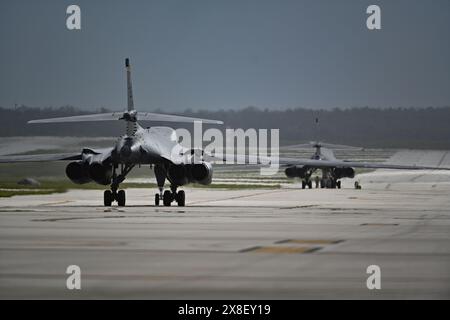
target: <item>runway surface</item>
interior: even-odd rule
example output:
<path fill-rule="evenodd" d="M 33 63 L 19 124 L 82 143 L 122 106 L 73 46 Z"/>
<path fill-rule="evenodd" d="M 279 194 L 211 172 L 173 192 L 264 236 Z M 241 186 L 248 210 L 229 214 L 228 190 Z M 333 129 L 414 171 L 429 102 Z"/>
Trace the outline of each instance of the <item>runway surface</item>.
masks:
<path fill-rule="evenodd" d="M 433 171 L 398 172 L 381 170 L 357 176 L 363 190 L 353 190 L 353 180 L 344 181 L 342 190 L 301 190 L 295 187 L 270 190 L 236 190 L 186 189 L 187 207 L 153 207 L 154 190 L 138 189 L 127 190 L 127 208 L 102 208 L 102 191 L 72 191 L 62 194 L 39 196 L 24 196 L 0 199 L 0 298 L 102 298 L 209 299 L 218 298 L 251 299 L 269 298 L 280 299 L 329 298 L 333 299 L 450 298 L 450 173 Z M 78 265 L 81 269 L 81 290 L 67 290 L 67 265 Z M 381 290 L 369 290 L 366 285 L 368 265 L 378 265 L 381 269 Z M 429 157 L 445 166 L 450 161 L 447 153 L 422 154 L 424 164 Z M 401 157 L 414 157 L 406 152 Z"/>

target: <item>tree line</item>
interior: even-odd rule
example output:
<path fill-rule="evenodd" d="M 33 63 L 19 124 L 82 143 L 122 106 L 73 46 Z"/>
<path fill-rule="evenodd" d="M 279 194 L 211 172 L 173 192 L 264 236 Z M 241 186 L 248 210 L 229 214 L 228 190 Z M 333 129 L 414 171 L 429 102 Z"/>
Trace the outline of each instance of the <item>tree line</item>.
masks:
<path fill-rule="evenodd" d="M 189 116 L 223 120 L 225 124 L 223 128 L 267 128 L 280 128 L 280 140 L 282 144 L 289 144 L 318 140 L 331 143 L 346 144 L 364 147 L 387 148 L 411 148 L 450 149 L 450 107 L 433 108 L 390 108 L 382 109 L 366 107 L 358 108 L 323 110 L 314 110 L 301 108 L 282 110 L 271 110 L 248 107 L 240 110 L 198 111 L 187 110 L 178 114 Z M 38 108 L 23 106 L 12 109 L 0 107 L 0 136 L 106 136 L 117 136 L 123 134 L 125 125 L 120 121 L 112 122 L 45 124 L 26 125 L 27 121 L 33 119 L 70 116 L 91 113 L 111 112 L 104 108 L 89 112 L 84 111 L 71 106 Z M 148 122 L 143 122 L 144 126 L 168 125 L 174 128 L 187 126 L 184 124 Z M 164 110 L 154 110 L 154 112 L 164 112 Z M 191 129 L 190 125 L 186 127 Z"/>

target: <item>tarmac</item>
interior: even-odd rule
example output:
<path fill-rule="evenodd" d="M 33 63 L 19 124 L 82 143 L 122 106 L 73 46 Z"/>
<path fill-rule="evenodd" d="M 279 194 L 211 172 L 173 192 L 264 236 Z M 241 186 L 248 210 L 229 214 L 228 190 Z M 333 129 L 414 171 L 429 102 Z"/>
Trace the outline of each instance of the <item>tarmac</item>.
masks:
<path fill-rule="evenodd" d="M 287 185 L 280 189 L 252 189 L 233 190 L 186 188 L 186 207 L 154 207 L 153 202 L 155 189 L 127 189 L 127 207 L 102 207 L 102 190 L 74 190 L 61 194 L 0 198 L 0 298 L 37 299 L 98 299 L 102 298 L 125 299 L 450 299 L 450 171 L 397 171 L 379 170 L 356 176 L 362 187 L 361 191 L 353 189 L 353 180 L 345 180 L 341 190 L 321 189 L 301 190 L 298 184 Z M 425 164 L 450 166 L 449 152 L 431 152 L 421 153 L 405 151 L 394 156 L 393 160 L 412 159 Z M 81 290 L 69 290 L 66 286 L 68 265 L 78 265 L 81 270 Z M 372 265 L 379 266 L 381 289 L 367 289 L 367 268 Z"/>

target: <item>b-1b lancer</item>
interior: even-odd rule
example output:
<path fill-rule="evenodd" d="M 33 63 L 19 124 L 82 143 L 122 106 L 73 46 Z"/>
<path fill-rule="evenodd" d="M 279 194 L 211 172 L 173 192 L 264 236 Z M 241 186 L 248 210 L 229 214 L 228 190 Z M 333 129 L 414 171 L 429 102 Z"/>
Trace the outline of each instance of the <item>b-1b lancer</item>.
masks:
<path fill-rule="evenodd" d="M 175 130 L 168 127 L 156 127 L 144 128 L 139 125 L 138 120 L 164 121 L 171 122 L 199 122 L 211 124 L 224 124 L 220 121 L 155 113 L 137 112 L 134 108 L 131 78 L 131 71 L 129 59 L 125 59 L 127 79 L 127 110 L 123 112 L 117 112 L 35 120 L 28 123 L 52 123 L 98 121 L 121 120 L 126 123 L 126 134 L 120 137 L 112 148 L 96 149 L 84 148 L 79 154 L 50 154 L 11 156 L 1 157 L 0 162 L 17 162 L 56 161 L 60 160 L 71 161 L 66 168 L 66 174 L 71 181 L 78 184 L 84 184 L 92 181 L 105 186 L 110 185 L 110 189 L 104 192 L 104 206 L 110 206 L 115 201 L 121 206 L 125 206 L 126 200 L 125 190 L 119 190 L 119 186 L 135 165 L 147 164 L 153 165 L 159 191 L 155 196 L 155 205 L 159 205 L 161 200 L 165 206 L 170 206 L 174 200 L 180 206 L 185 206 L 185 193 L 181 190 L 177 192 L 177 188 L 192 182 L 208 185 L 212 180 L 212 164 L 204 160 L 203 151 L 183 148 L 178 142 Z M 170 182 L 170 190 L 163 190 L 166 179 Z"/>
<path fill-rule="evenodd" d="M 321 177 L 319 183 L 320 188 L 341 188 L 341 178 L 354 178 L 355 174 L 355 168 L 378 169 L 416 170 L 450 170 L 450 168 L 412 165 L 393 164 L 383 163 L 340 160 L 336 159 L 333 150 L 325 147 L 334 145 L 317 142 L 311 142 L 310 144 L 315 150 L 310 159 L 280 158 L 280 163 L 284 163 L 287 167 L 285 171 L 286 176 L 290 178 L 300 178 L 302 181 L 302 188 L 312 188 L 312 181 L 311 176 L 317 171 L 321 170 Z M 359 149 L 354 147 L 344 146 L 342 147 L 347 148 Z M 356 182 L 355 187 L 359 186 Z M 297 147 L 302 146 L 297 144 Z M 341 145 L 335 145 L 338 147 Z"/>
<path fill-rule="evenodd" d="M 71 181 L 78 184 L 84 184 L 92 181 L 102 185 L 110 186 L 104 193 L 104 206 L 111 206 L 114 201 L 120 206 L 125 206 L 126 200 L 125 191 L 119 189 L 120 184 L 124 181 L 128 173 L 137 165 L 148 165 L 153 166 L 159 192 L 155 194 L 155 205 L 159 205 L 161 200 L 165 206 L 170 206 L 175 201 L 180 206 L 185 206 L 185 193 L 177 188 L 190 183 L 197 183 L 208 185 L 212 182 L 213 171 L 211 161 L 217 160 L 226 162 L 227 156 L 221 158 L 206 154 L 203 150 L 199 149 L 182 147 L 178 142 L 177 132 L 173 128 L 159 126 L 144 128 L 139 125 L 138 121 L 146 121 L 187 122 L 191 123 L 200 122 L 208 124 L 222 124 L 222 121 L 146 112 L 137 112 L 134 107 L 129 58 L 125 62 L 127 81 L 127 110 L 120 112 L 116 112 L 36 120 L 28 121 L 33 124 L 46 123 L 113 121 L 122 120 L 126 125 L 126 134 L 118 138 L 114 146 L 102 149 L 84 148 L 81 153 L 71 154 L 49 154 L 5 156 L 0 157 L 0 163 L 48 161 L 71 161 L 66 167 L 66 174 Z M 316 170 L 322 170 L 322 186 L 333 188 L 341 186 L 340 179 L 346 177 L 352 178 L 355 173 L 354 168 L 419 169 L 441 169 L 450 170 L 446 168 L 361 162 L 341 161 L 335 158 L 332 151 L 324 148 L 319 144 L 315 144 L 316 151 L 311 159 L 281 158 L 276 158 L 279 164 L 287 166 L 285 172 L 288 177 L 300 177 L 303 182 L 303 187 L 312 187 L 311 176 Z M 253 162 L 259 164 L 267 164 L 272 160 L 257 156 Z M 163 190 L 167 179 L 170 183 L 170 190 Z"/>

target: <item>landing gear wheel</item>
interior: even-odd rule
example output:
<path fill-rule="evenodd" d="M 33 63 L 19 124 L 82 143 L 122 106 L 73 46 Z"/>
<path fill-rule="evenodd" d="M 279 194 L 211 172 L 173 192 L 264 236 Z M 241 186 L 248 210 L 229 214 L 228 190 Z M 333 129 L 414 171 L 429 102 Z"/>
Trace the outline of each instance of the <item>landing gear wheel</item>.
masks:
<path fill-rule="evenodd" d="M 312 181 L 311 180 L 307 182 L 309 183 L 307 184 L 309 189 L 312 189 Z"/>
<path fill-rule="evenodd" d="M 178 206 L 183 207 L 185 206 L 185 192 L 182 190 L 180 190 L 177 194 L 176 201 L 177 199 Z"/>
<path fill-rule="evenodd" d="M 336 184 L 337 188 L 340 189 L 341 189 L 341 181 L 337 181 Z"/>
<path fill-rule="evenodd" d="M 118 206 L 122 206 L 121 207 L 125 206 L 126 200 L 126 195 L 124 190 L 119 190 L 117 194 L 117 198 Z"/>
<path fill-rule="evenodd" d="M 104 206 L 107 207 L 111 206 L 113 200 L 113 196 L 111 191 L 109 190 L 105 190 L 104 193 Z"/>
<path fill-rule="evenodd" d="M 160 201 L 160 197 L 159 194 L 155 194 L 155 206 L 159 206 Z"/>
<path fill-rule="evenodd" d="M 166 190 L 163 195 L 163 202 L 164 206 L 171 206 L 171 203 L 173 199 L 172 197 L 172 193 L 168 190 Z"/>
<path fill-rule="evenodd" d="M 305 189 L 306 186 L 305 181 L 302 180 L 302 189 Z"/>

